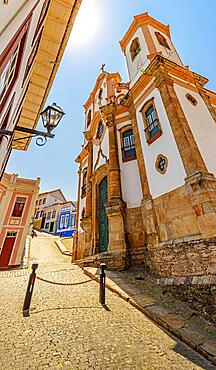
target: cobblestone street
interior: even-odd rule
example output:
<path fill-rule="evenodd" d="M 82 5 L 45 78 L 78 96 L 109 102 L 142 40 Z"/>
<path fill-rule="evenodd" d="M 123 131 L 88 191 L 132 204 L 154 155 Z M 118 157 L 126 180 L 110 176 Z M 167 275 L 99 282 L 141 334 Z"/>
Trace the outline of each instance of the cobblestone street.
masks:
<path fill-rule="evenodd" d="M 62 255 L 53 242 L 54 238 L 41 234 L 32 240 L 31 249 L 31 262 L 38 262 L 39 266 L 33 296 L 31 313 L 30 317 L 23 318 L 22 307 L 30 270 L 0 271 L 1 326 L 0 341 L 1 348 L 0 361 L 0 369 L 91 369 L 181 369 L 215 369 L 208 361 L 157 326 L 136 309 L 116 295 L 109 291 L 106 292 L 108 310 L 100 306 L 98 302 L 98 284 L 85 275 L 80 268 L 70 263 L 70 257 Z"/>

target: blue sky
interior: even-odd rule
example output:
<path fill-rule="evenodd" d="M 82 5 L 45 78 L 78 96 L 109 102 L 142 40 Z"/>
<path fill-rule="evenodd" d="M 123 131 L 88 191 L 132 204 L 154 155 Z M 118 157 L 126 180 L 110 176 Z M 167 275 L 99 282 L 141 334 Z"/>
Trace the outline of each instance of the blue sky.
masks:
<path fill-rule="evenodd" d="M 210 80 L 206 88 L 216 91 L 216 76 L 215 72 L 216 58 L 216 50 L 213 42 L 216 33 L 215 28 L 216 0 L 210 0 L 162 0 L 83 0 L 77 20 L 54 83 L 46 104 L 55 102 L 62 107 L 66 114 L 55 131 L 56 137 L 52 139 L 43 147 L 38 147 L 33 139 L 28 152 L 13 151 L 8 164 L 6 171 L 18 173 L 22 177 L 32 178 L 41 177 L 41 192 L 56 188 L 61 188 L 67 198 L 75 201 L 77 193 L 78 166 L 74 161 L 80 151 L 83 140 L 84 120 L 83 105 L 87 99 L 93 87 L 100 70 L 101 64 L 106 62 L 106 71 L 111 72 L 119 72 L 124 81 L 128 81 L 126 62 L 119 43 L 133 19 L 133 16 L 147 11 L 150 15 L 165 24 L 170 24 L 172 39 L 185 65 L 189 65 L 191 70 L 206 77 Z M 38 129 L 43 128 L 39 122 Z"/>

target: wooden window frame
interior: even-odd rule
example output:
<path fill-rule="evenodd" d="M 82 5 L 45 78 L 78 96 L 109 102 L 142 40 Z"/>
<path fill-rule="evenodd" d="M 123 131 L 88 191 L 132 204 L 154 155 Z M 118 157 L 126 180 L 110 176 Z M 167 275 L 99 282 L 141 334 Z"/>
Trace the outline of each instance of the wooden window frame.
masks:
<path fill-rule="evenodd" d="M 148 143 L 149 146 L 151 144 L 161 136 L 163 132 L 162 131 L 162 130 L 159 118 L 155 104 L 154 99 L 155 98 L 151 98 L 144 104 L 140 111 L 142 115 L 144 125 L 144 129 L 147 143 Z M 150 134 L 148 128 L 149 127 L 146 116 L 146 112 L 152 105 L 157 119 L 157 124 L 159 128 L 159 130 L 157 134 L 152 137 L 150 137 Z"/>
<path fill-rule="evenodd" d="M 14 93 L 7 108 L 2 120 L 0 123 L 0 128 L 4 130 L 7 130 L 8 126 L 8 124 L 11 113 L 13 102 L 15 95 L 15 93 Z M 1 144 L 3 139 L 3 135 L 1 136 L 0 137 L 0 146 Z"/>
<path fill-rule="evenodd" d="M 12 212 L 11 217 L 16 218 L 21 218 L 23 214 L 25 207 L 27 198 L 25 197 L 17 196 L 14 203 L 13 207 L 13 211 Z M 15 209 L 17 204 L 23 204 L 23 206 L 21 210 L 19 215 L 16 215 L 15 213 Z M 21 202 L 20 200 L 18 203 L 18 199 L 20 199 L 25 200 Z"/>
<path fill-rule="evenodd" d="M 25 48 L 28 33 L 31 21 L 33 9 L 26 18 L 15 34 L 10 41 L 0 56 L 0 76 L 1 76 L 9 62 L 15 50 L 18 48 L 18 54 L 16 60 L 13 76 L 5 91 L 3 90 L 0 95 L 0 111 L 2 111 L 7 101 L 16 82 L 18 77 Z"/>
<path fill-rule="evenodd" d="M 37 36 L 39 33 L 41 28 L 41 33 L 42 31 L 41 27 L 43 26 L 45 19 L 47 15 L 50 3 L 50 0 L 44 0 L 44 2 L 42 6 L 40 14 L 36 28 L 32 41 L 32 47 L 35 42 L 36 38 L 37 40 Z"/>
<path fill-rule="evenodd" d="M 27 77 L 28 77 L 29 73 L 32 68 L 32 66 L 35 60 L 38 50 L 40 43 L 40 42 L 42 35 L 43 27 L 38 36 L 36 42 L 35 42 L 30 54 L 27 62 L 25 71 L 22 83 L 22 87 L 23 87 Z"/>
<path fill-rule="evenodd" d="M 123 127 L 119 130 L 120 134 L 121 147 L 122 157 L 122 162 L 128 162 L 134 160 L 138 159 L 137 158 L 136 153 L 136 149 L 135 144 L 134 142 L 135 155 L 130 157 L 125 157 L 124 141 L 123 134 L 128 131 L 131 130 L 132 130 L 133 133 L 132 125 L 127 125 Z M 134 132 L 133 135 L 134 137 Z"/>

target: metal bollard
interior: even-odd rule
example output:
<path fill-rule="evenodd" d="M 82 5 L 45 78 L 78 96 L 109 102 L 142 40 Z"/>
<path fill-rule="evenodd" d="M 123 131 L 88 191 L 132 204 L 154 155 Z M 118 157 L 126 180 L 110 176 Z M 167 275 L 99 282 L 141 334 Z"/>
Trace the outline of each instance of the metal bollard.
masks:
<path fill-rule="evenodd" d="M 99 302 L 103 305 L 105 305 L 105 280 L 106 276 L 105 271 L 106 265 L 105 263 L 101 263 L 100 266 L 101 271 L 100 274 L 100 285 Z"/>
<path fill-rule="evenodd" d="M 37 263 L 33 263 L 32 266 L 32 271 L 30 275 L 28 284 L 27 289 L 23 306 L 23 316 L 29 316 L 29 309 L 30 307 L 33 290 L 36 277 L 36 272 L 35 272 L 38 266 L 38 264 Z"/>

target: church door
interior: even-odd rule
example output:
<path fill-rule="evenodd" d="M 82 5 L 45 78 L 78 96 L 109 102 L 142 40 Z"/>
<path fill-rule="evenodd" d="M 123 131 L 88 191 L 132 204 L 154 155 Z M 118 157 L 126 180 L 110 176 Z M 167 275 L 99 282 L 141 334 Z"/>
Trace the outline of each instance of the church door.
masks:
<path fill-rule="evenodd" d="M 101 182 L 99 186 L 99 247 L 100 253 L 105 252 L 107 251 L 108 245 L 108 236 L 109 238 L 108 231 L 108 219 L 106 213 L 106 211 L 104 205 L 107 201 L 108 200 L 107 185 L 107 177 L 105 177 Z"/>

